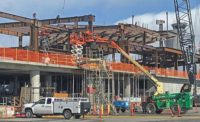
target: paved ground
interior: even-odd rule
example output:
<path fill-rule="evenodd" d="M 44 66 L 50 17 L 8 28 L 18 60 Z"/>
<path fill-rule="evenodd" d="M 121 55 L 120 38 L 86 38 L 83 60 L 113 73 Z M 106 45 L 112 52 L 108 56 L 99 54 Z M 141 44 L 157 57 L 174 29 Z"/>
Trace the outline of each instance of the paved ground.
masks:
<path fill-rule="evenodd" d="M 103 119 L 95 118 L 90 118 L 78 120 L 73 119 L 69 120 L 65 120 L 61 118 L 43 118 L 39 119 L 35 118 L 29 119 L 25 118 L 9 119 L 0 120 L 0 122 L 56 122 L 54 121 L 59 122 L 81 122 L 79 121 L 86 122 L 189 122 L 187 121 L 192 122 L 200 122 L 200 117 L 189 117 L 191 118 L 186 117 L 182 117 L 180 118 L 176 117 L 172 118 L 170 117 L 160 118 L 162 117 L 158 118 L 150 118 L 146 117 L 142 118 L 128 117 L 118 118 L 118 117 L 116 118 L 101 118 Z"/>
<path fill-rule="evenodd" d="M 101 119 L 97 116 L 86 116 L 86 118 L 84 119 L 78 119 L 71 118 L 70 120 L 66 120 L 61 116 L 48 116 L 41 118 L 16 118 L 4 119 L 0 119 L 0 122 L 56 122 L 81 122 L 79 121 L 86 122 L 200 122 L 200 108 L 198 108 L 198 112 L 194 109 L 195 110 L 188 111 L 188 113 L 184 115 L 181 116 L 183 117 L 178 117 L 176 116 L 172 117 L 169 112 L 165 111 L 163 114 L 157 115 L 150 115 L 138 113 L 131 117 L 129 112 L 124 113 L 120 113 L 120 115 L 116 116 L 103 116 L 103 118 Z"/>

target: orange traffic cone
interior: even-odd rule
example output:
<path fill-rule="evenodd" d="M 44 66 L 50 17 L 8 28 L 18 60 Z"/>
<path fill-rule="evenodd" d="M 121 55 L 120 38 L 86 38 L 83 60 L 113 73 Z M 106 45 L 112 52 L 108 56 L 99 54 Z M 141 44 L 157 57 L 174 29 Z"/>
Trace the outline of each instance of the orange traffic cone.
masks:
<path fill-rule="evenodd" d="M 178 113 L 177 117 L 181 117 L 181 109 L 179 104 L 178 106 Z"/>

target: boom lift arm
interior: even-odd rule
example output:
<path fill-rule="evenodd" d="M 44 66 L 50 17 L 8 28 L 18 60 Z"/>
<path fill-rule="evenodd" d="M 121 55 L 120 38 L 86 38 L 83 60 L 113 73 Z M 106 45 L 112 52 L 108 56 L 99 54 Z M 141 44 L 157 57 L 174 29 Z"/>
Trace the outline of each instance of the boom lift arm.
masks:
<path fill-rule="evenodd" d="M 133 64 L 137 67 L 147 76 L 148 76 L 148 77 L 154 84 L 155 86 L 156 84 L 156 93 L 155 91 L 154 95 L 162 94 L 164 92 L 163 89 L 163 84 L 159 81 L 144 68 L 136 61 L 133 59 L 132 58 L 132 57 L 125 52 L 122 48 L 113 41 L 110 42 L 112 43 L 110 43 L 112 47 L 118 50 L 118 52 L 119 52 L 125 57 Z"/>
<path fill-rule="evenodd" d="M 163 84 L 159 81 L 144 68 L 136 61 L 127 53 L 117 44 L 116 43 L 114 40 L 110 40 L 96 36 L 93 36 L 93 34 L 89 32 L 84 33 L 86 34 L 81 35 L 81 36 L 76 33 L 73 35 L 71 35 L 70 39 L 70 43 L 72 44 L 79 45 L 83 45 L 90 42 L 105 43 L 109 44 L 111 47 L 115 49 L 125 57 L 140 70 L 153 82 L 156 88 L 156 93 L 155 91 L 154 95 L 162 94 L 164 92 L 163 88 Z"/>

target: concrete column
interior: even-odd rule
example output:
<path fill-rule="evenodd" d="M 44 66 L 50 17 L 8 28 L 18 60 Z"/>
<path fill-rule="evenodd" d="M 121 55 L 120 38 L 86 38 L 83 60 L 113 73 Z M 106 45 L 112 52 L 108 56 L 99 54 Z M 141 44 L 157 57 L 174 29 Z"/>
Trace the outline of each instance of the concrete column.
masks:
<path fill-rule="evenodd" d="M 31 96 L 31 101 L 33 101 L 34 102 L 39 100 L 40 96 L 40 71 L 31 71 L 30 74 L 30 80 L 32 88 L 31 91 L 32 89 Z"/>
<path fill-rule="evenodd" d="M 126 74 L 124 78 L 125 86 L 125 95 L 124 93 L 125 97 L 130 97 L 131 91 L 130 79 L 129 74 L 127 76 Z"/>

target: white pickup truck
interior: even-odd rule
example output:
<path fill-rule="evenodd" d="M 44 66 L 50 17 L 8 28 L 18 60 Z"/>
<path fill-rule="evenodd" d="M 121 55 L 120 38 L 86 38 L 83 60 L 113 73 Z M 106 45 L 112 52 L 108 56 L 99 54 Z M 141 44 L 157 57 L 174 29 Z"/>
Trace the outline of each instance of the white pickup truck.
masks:
<path fill-rule="evenodd" d="M 34 116 L 32 115 L 34 115 L 37 117 L 41 117 L 44 115 L 63 115 L 65 119 L 69 119 L 73 116 L 77 119 L 78 119 L 82 116 L 81 115 L 88 113 L 90 110 L 91 106 L 88 98 L 68 98 L 64 100 L 64 99 L 55 98 L 51 97 L 46 97 L 48 98 L 42 98 L 38 101 L 37 102 L 24 104 L 22 111 L 22 113 L 25 113 L 25 116 L 29 118 Z"/>

